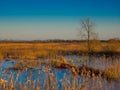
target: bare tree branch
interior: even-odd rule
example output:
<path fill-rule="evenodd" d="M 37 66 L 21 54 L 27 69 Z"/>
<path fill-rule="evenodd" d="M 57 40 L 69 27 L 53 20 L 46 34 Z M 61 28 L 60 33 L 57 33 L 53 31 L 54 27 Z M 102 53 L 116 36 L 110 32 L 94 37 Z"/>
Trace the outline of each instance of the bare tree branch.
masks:
<path fill-rule="evenodd" d="M 88 53 L 89 52 L 91 52 L 91 44 L 90 40 L 97 38 L 98 34 L 94 32 L 93 33 L 93 29 L 94 25 L 89 17 L 88 18 L 82 19 L 81 20 L 81 25 L 80 32 L 80 36 L 86 40 L 87 42 Z"/>

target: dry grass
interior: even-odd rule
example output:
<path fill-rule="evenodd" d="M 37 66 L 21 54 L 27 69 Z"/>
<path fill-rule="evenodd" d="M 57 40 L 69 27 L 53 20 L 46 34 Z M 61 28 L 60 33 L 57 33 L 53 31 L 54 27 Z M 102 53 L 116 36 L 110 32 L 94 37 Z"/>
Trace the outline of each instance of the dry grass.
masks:
<path fill-rule="evenodd" d="M 118 80 L 120 77 L 120 61 L 116 60 L 113 65 L 109 66 L 110 67 L 106 69 L 105 73 L 109 81 L 110 78 L 111 79 Z"/>
<path fill-rule="evenodd" d="M 1 43 L 0 46 L 0 59 L 6 58 L 15 59 L 31 59 L 33 60 L 41 58 L 53 58 L 58 54 L 62 54 L 74 51 L 78 51 L 83 50 L 84 52 L 84 48 L 82 48 L 81 44 L 67 43 Z"/>
<path fill-rule="evenodd" d="M 101 76 L 96 76 L 94 72 L 95 69 L 90 70 L 90 69 L 88 70 L 84 68 L 82 69 L 84 70 L 80 70 L 81 74 L 81 75 L 74 75 L 70 73 L 69 72 L 69 76 L 65 74 L 61 80 L 58 80 L 57 74 L 55 73 L 51 65 L 46 65 L 46 66 L 42 68 L 42 72 L 40 69 L 36 69 L 40 71 L 35 73 L 35 74 L 39 73 L 39 77 L 43 78 L 42 79 L 42 80 L 38 78 L 36 80 L 32 81 L 33 73 L 35 72 L 31 71 L 26 77 L 26 79 L 24 83 L 19 82 L 18 78 L 20 78 L 22 74 L 21 75 L 22 70 L 21 72 L 17 72 L 17 74 L 8 73 L 7 77 L 11 79 L 8 81 L 3 77 L 6 76 L 7 73 L 3 73 L 2 75 L 3 75 L 0 80 L 0 90 L 112 90 L 116 90 L 116 84 L 113 88 L 112 84 L 108 83 L 106 79 L 102 79 L 104 78 Z M 119 60 L 115 60 L 115 62 L 111 64 L 108 68 L 104 69 L 106 70 L 105 73 L 106 77 L 105 78 L 107 77 L 107 79 L 112 79 L 114 83 L 115 81 L 113 80 L 118 80 L 120 77 L 120 62 Z M 28 68 L 40 66 L 42 67 L 41 63 L 38 63 L 38 61 L 30 60 L 32 61 L 25 61 L 23 60 L 19 62 L 21 63 L 16 64 L 15 68 L 16 67 L 30 67 Z M 58 61 L 52 60 L 54 61 L 50 61 L 55 64 L 65 64 L 70 63 L 75 64 L 72 62 L 68 62 L 64 57 L 60 56 L 59 57 L 55 57 L 61 61 L 56 60 Z M 71 70 L 73 73 L 76 72 L 75 68 L 71 68 Z M 62 84 L 61 85 L 60 89 L 59 89 L 58 82 Z M 22 68 L 23 72 L 27 72 L 27 70 L 24 71 Z M 82 75 L 82 73 L 82 72 L 87 74 Z M 90 72 L 90 71 L 92 71 L 91 75 Z M 16 77 L 15 79 L 12 77 Z M 80 78 L 80 82 L 79 80 L 78 78 Z M 92 77 L 89 76 L 92 75 Z M 40 85 L 37 84 L 39 83 Z M 60 63 L 57 63 L 58 62 Z M 15 75 L 17 76 L 14 76 Z M 42 81 L 44 82 L 41 82 Z M 41 85 L 43 86 L 40 86 Z"/>
<path fill-rule="evenodd" d="M 96 78 L 96 77 L 91 79 L 88 77 L 80 77 L 81 79 L 80 83 L 78 80 L 79 77 L 73 76 L 72 79 L 69 77 L 65 75 L 63 77 L 59 82 L 58 79 L 56 75 L 54 74 L 56 73 L 50 72 L 45 73 L 49 75 L 47 77 L 44 81 L 44 83 L 41 83 L 41 82 L 38 78 L 38 80 L 31 81 L 33 80 L 29 80 L 29 75 L 25 78 L 28 78 L 25 83 L 17 82 L 17 79 L 13 79 L 13 75 L 10 75 L 10 79 L 9 83 L 8 81 L 4 79 L 0 79 L 2 80 L 0 84 L 0 90 L 117 90 L 113 88 L 116 88 L 109 85 L 108 86 L 104 84 L 109 84 L 105 81 L 107 80 L 103 80 L 102 78 Z M 58 82 L 61 83 L 61 87 L 58 87 Z M 41 84 L 40 83 L 43 85 L 43 87 L 36 84 L 37 83 Z M 19 72 L 18 74 L 19 78 L 21 74 Z M 17 88 L 15 87 L 18 86 Z M 40 76 L 41 78 L 41 75 Z"/>
<path fill-rule="evenodd" d="M 70 42 L 72 43 L 65 42 L 67 43 L 0 43 L 0 60 L 3 59 L 9 58 L 10 59 L 24 59 L 35 60 L 41 58 L 54 58 L 58 55 L 77 54 L 76 55 L 82 52 L 87 52 L 87 47 L 86 49 L 87 45 L 86 42 L 80 42 L 76 43 Z M 96 41 L 92 41 L 92 47 L 91 47 L 93 52 L 120 52 L 120 43 L 114 43 L 116 44 L 109 42 L 111 43 Z"/>
<path fill-rule="evenodd" d="M 94 67 L 86 66 L 88 65 L 84 66 L 86 65 L 78 66 L 76 65 L 72 62 L 70 62 L 62 56 L 57 56 L 56 59 L 54 59 L 47 61 L 39 61 L 33 60 L 29 61 L 29 60 L 26 61 L 22 60 L 14 66 L 9 68 L 9 70 L 23 70 L 32 69 L 39 68 L 44 65 L 45 66 L 53 68 L 62 69 L 60 70 L 65 69 L 66 69 L 70 70 L 72 75 L 74 76 L 79 75 L 77 76 L 82 76 L 84 75 L 90 78 L 100 77 L 109 81 L 116 80 L 116 81 L 120 79 L 120 62 L 119 60 L 115 60 L 113 65 L 113 63 L 112 63 L 107 67 L 103 70 L 99 69 L 101 68 L 98 69 Z M 47 68 L 43 69 L 47 72 L 50 70 Z"/>

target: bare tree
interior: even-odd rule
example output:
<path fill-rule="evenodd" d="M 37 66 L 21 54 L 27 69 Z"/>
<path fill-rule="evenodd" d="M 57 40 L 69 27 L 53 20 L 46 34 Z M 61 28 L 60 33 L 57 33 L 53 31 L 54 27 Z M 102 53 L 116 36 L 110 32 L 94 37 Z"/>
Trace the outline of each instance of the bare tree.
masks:
<path fill-rule="evenodd" d="M 87 45 L 88 53 L 92 52 L 91 51 L 91 40 L 97 37 L 98 36 L 94 31 L 93 33 L 94 25 L 90 18 L 84 18 L 86 19 L 81 19 L 81 23 L 80 36 L 86 40 L 87 41 Z"/>

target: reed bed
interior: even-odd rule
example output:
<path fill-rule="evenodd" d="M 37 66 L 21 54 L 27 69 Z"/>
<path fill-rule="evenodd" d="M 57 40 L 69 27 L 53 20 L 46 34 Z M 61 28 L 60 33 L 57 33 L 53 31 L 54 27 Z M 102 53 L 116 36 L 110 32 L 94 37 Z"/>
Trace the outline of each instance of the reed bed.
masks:
<path fill-rule="evenodd" d="M 116 60 L 113 64 L 114 65 L 110 65 L 107 69 L 106 67 L 105 73 L 107 77 L 108 75 L 108 78 L 114 78 L 116 81 L 119 77 L 120 79 L 120 61 Z"/>
<path fill-rule="evenodd" d="M 86 42 L 77 42 L 79 43 L 71 42 L 63 42 L 59 43 L 61 42 L 56 43 L 52 42 L 54 43 L 50 42 L 52 43 L 0 43 L 0 60 L 5 59 L 18 59 L 22 60 L 25 59 L 32 60 L 36 60 L 42 58 L 54 58 L 58 55 L 78 55 L 84 53 L 82 52 L 87 52 L 87 46 Z M 118 52 L 119 54 L 120 50 L 120 44 L 118 41 L 117 43 L 111 42 L 104 42 L 96 41 L 92 41 L 91 49 L 93 53 L 94 51 L 95 53 L 104 52 Z"/>
<path fill-rule="evenodd" d="M 53 68 L 51 63 L 55 63 L 53 65 L 58 62 L 62 63 L 68 63 L 73 66 L 76 64 L 74 62 L 66 61 L 67 60 L 63 57 L 57 57 L 57 58 L 56 62 L 55 59 L 51 61 L 45 63 L 47 63 L 48 64 L 44 64 L 40 59 L 40 62 L 35 60 L 31 61 L 25 61 L 23 60 L 16 64 L 17 66 L 21 65 L 23 69 L 20 69 L 22 70 L 16 69 L 18 70 L 6 69 L 2 69 L 2 74 L 0 80 L 0 90 L 119 90 L 120 84 L 119 79 L 120 81 L 120 60 L 118 59 L 112 61 L 113 58 L 111 57 L 107 58 L 103 57 L 99 59 L 107 60 L 105 62 L 107 63 L 105 68 L 104 69 L 106 74 L 108 78 L 113 78 L 114 76 L 114 79 L 110 80 L 107 79 L 102 77 L 101 75 L 97 76 L 93 73 L 92 74 L 92 78 L 90 75 L 88 70 L 86 75 L 81 73 L 80 75 L 72 73 L 76 72 L 73 67 L 71 70 L 67 69 L 60 69 Z M 95 57 L 92 57 L 92 59 L 95 59 Z M 28 68 L 26 69 L 23 68 Z M 102 66 L 102 63 L 101 64 Z M 60 75 L 62 76 L 59 76 Z"/>
<path fill-rule="evenodd" d="M 52 42 L 48 43 L 0 43 L 0 60 L 9 60 L 13 59 L 19 62 L 12 67 L 6 68 L 2 68 L 0 65 L 0 90 L 119 90 L 120 84 L 119 79 L 120 81 L 120 57 L 116 55 L 114 56 L 110 55 L 106 56 L 107 55 L 99 56 L 82 56 L 84 57 L 83 59 L 81 55 L 81 58 L 77 61 L 68 60 L 63 57 L 65 55 L 78 55 L 84 52 L 87 52 L 87 46 L 86 42 L 63 42 L 59 43 Z M 120 53 L 120 43 L 111 41 L 107 42 L 101 42 L 97 41 L 93 42 L 92 43 L 92 52 L 98 53 L 101 52 L 109 52 L 107 53 L 116 52 Z M 79 70 L 79 75 L 76 69 L 82 65 L 86 65 L 86 67 L 93 67 L 93 73 L 89 72 L 89 69 L 84 73 L 81 72 L 85 70 Z M 101 74 L 99 75 L 95 75 L 94 71 L 98 69 L 100 69 L 100 71 L 104 71 L 104 79 Z M 70 66 L 68 67 L 70 68 L 62 68 L 66 65 Z M 54 67 L 61 67 L 61 66 L 63 67 L 58 69 Z"/>
<path fill-rule="evenodd" d="M 40 77 L 43 78 L 42 81 L 39 78 L 35 80 L 30 79 L 32 76 L 30 73 L 26 78 L 24 83 L 18 81 L 18 80 L 21 76 L 21 73 L 20 72 L 15 75 L 16 74 L 12 74 L 8 75 L 9 79 L 9 81 L 8 81 L 4 79 L 0 79 L 0 89 L 3 90 L 120 90 L 114 86 L 112 85 L 114 84 L 108 83 L 105 79 L 94 77 L 95 78 L 91 78 L 84 76 L 78 77 L 80 76 L 74 76 L 70 77 L 64 74 L 63 78 L 60 80 L 58 80 L 58 78 L 54 72 L 48 72 L 50 71 L 46 72 L 45 71 L 43 72 L 47 75 L 42 75 L 41 72 L 41 71 L 38 72 L 41 74 Z M 12 77 L 16 77 L 15 79 Z M 46 76 L 46 78 L 44 77 Z"/>

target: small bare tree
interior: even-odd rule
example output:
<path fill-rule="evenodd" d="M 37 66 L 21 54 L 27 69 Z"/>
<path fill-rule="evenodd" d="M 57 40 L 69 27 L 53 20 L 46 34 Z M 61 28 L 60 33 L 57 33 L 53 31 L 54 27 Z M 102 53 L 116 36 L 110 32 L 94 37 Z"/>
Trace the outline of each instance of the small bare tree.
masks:
<path fill-rule="evenodd" d="M 98 35 L 94 32 L 93 33 L 94 25 L 90 18 L 84 18 L 86 19 L 81 19 L 81 23 L 80 36 L 86 40 L 87 42 L 88 55 L 91 51 L 91 40 L 95 38 L 97 38 Z"/>

